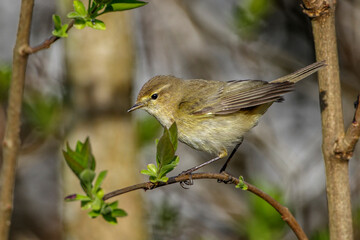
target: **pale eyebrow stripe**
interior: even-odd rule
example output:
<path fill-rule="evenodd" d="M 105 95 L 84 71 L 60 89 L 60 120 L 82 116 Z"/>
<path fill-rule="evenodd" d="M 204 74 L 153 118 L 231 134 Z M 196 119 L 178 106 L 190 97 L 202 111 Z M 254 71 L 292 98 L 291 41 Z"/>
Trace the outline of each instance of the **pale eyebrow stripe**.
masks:
<path fill-rule="evenodd" d="M 170 84 L 167 84 L 163 86 L 159 89 L 158 88 L 158 92 L 159 92 L 165 89 L 170 87 Z"/>

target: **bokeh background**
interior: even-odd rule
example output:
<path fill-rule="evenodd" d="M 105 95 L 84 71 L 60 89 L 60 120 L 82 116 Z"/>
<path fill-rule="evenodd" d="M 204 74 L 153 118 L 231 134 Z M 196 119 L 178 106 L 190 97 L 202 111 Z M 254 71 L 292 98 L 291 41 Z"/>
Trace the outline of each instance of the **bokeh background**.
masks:
<path fill-rule="evenodd" d="M 106 192 L 147 180 L 139 171 L 155 160 L 155 139 L 161 135 L 161 127 L 156 120 L 143 112 L 127 113 L 142 85 L 151 77 L 161 74 L 169 74 L 179 77 L 223 80 L 250 79 L 272 80 L 305 66 L 315 61 L 310 19 L 303 14 L 299 1 L 275 0 L 196 0 L 175 0 L 171 1 L 151 0 L 148 5 L 135 10 L 102 16 L 107 26 L 107 31 L 71 29 L 69 38 L 59 40 L 48 49 L 30 56 L 27 74 L 21 133 L 22 145 L 16 181 L 11 239 L 223 239 L 295 239 L 294 235 L 276 212 L 261 200 L 244 191 L 237 190 L 232 186 L 206 180 L 198 181 L 187 190 L 177 185 L 146 192 L 134 192 L 117 198 L 120 207 L 126 210 L 130 216 L 120 219 L 117 226 L 107 224 L 101 218 L 92 220 L 80 208 L 78 203 L 63 203 L 63 196 L 80 191 L 77 180 L 60 155 L 66 141 L 71 145 L 89 136 L 97 162 L 97 171 L 109 169 L 104 185 Z M 230 173 L 242 176 L 289 207 L 311 239 L 328 239 L 324 166 L 321 151 L 321 124 L 317 83 L 314 76 L 298 84 L 295 92 L 286 95 L 284 102 L 274 104 L 260 121 L 259 125 L 245 136 L 245 140 L 228 169 Z M 338 2 L 337 17 L 337 28 L 343 99 L 344 122 L 347 127 L 353 118 L 354 103 L 360 88 L 360 46 L 360 5 L 358 1 L 345 0 Z M 20 1 L 1 0 L 0 21 L 0 140 L 3 136 L 6 116 L 7 94 L 11 72 L 12 51 L 16 35 Z M 57 1 L 37 0 L 35 4 L 30 44 L 35 45 L 50 36 L 53 27 L 51 17 L 54 12 L 64 17 L 71 9 L 72 1 Z M 354 221 L 355 239 L 360 239 L 360 174 L 359 149 L 350 162 L 350 178 Z M 207 160 L 211 157 L 179 143 L 180 163 L 174 174 Z M 223 163 L 219 162 L 207 167 L 203 171 L 218 171 Z"/>

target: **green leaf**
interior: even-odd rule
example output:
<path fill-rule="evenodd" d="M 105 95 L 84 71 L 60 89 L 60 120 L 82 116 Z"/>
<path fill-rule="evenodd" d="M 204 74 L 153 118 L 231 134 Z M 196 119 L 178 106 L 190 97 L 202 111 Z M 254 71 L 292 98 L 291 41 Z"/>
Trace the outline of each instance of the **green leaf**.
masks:
<path fill-rule="evenodd" d="M 118 203 L 118 201 L 115 201 L 107 205 L 110 207 L 110 208 L 114 210 L 117 209 Z"/>
<path fill-rule="evenodd" d="M 170 126 L 169 130 L 169 134 L 170 140 L 173 146 L 175 151 L 177 150 L 178 142 L 178 135 L 176 122 L 175 122 Z"/>
<path fill-rule="evenodd" d="M 95 170 L 95 159 L 92 154 L 91 149 L 90 141 L 88 136 L 85 141 L 85 143 L 77 142 L 82 146 L 81 151 L 81 153 L 84 157 L 87 164 L 87 168 L 92 169 L 90 170 Z"/>
<path fill-rule="evenodd" d="M 152 176 L 153 176 L 153 173 L 148 170 L 143 169 L 143 170 L 140 171 L 140 173 L 145 175 Z"/>
<path fill-rule="evenodd" d="M 179 158 L 178 156 L 174 156 L 173 161 L 167 165 L 163 166 L 160 170 L 159 174 L 157 174 L 161 177 L 165 176 L 165 175 L 171 171 L 177 166 L 179 162 Z"/>
<path fill-rule="evenodd" d="M 80 173 L 79 177 L 82 183 L 84 183 L 86 185 L 91 185 L 93 180 L 94 180 L 96 174 L 95 173 L 95 172 L 89 169 L 85 169 Z"/>
<path fill-rule="evenodd" d="M 87 15 L 87 11 L 84 5 L 81 1 L 75 0 L 74 0 L 73 4 L 75 12 L 76 12 L 82 17 L 86 17 Z"/>
<path fill-rule="evenodd" d="M 79 176 L 79 174 L 86 168 L 80 163 L 82 162 L 77 161 L 77 159 L 73 157 L 71 153 L 68 150 L 67 152 L 63 150 L 63 155 L 66 161 L 66 162 L 70 168 L 75 174 L 75 175 Z"/>
<path fill-rule="evenodd" d="M 157 180 L 163 182 L 167 182 L 168 181 L 168 177 L 164 176 L 159 179 Z"/>
<path fill-rule="evenodd" d="M 64 38 L 68 37 L 67 31 L 68 27 L 68 24 L 64 24 L 59 30 L 54 30 L 52 31 L 52 35 L 56 36 L 57 37 Z"/>
<path fill-rule="evenodd" d="M 74 23 L 74 27 L 78 29 L 82 29 L 85 28 L 86 24 L 86 21 L 85 20 L 80 18 L 76 18 Z"/>
<path fill-rule="evenodd" d="M 239 188 L 243 190 L 247 190 L 248 188 L 249 187 L 245 184 L 244 179 L 241 175 L 239 178 L 239 182 L 235 187 L 235 188 Z"/>
<path fill-rule="evenodd" d="M 157 157 L 158 167 L 160 168 L 164 165 L 166 165 L 171 162 L 175 153 L 175 150 L 170 138 L 169 130 L 165 128 L 164 127 L 164 132 L 158 143 L 157 148 Z"/>
<path fill-rule="evenodd" d="M 177 166 L 179 162 L 179 158 L 175 154 L 178 142 L 177 139 L 177 130 L 176 123 L 173 123 L 170 129 L 164 128 L 164 132 L 160 139 L 161 140 L 156 140 L 157 150 L 156 156 L 156 160 L 157 166 L 153 164 L 147 164 L 147 170 L 142 170 L 141 173 L 150 176 L 149 179 L 151 182 L 155 183 L 159 181 L 163 182 L 167 182 L 168 178 L 166 176 L 167 173 L 171 171 Z"/>
<path fill-rule="evenodd" d="M 61 20 L 59 16 L 55 14 L 53 14 L 52 17 L 54 23 L 54 27 L 56 31 L 57 30 L 61 29 Z"/>
<path fill-rule="evenodd" d="M 123 217 L 127 216 L 127 213 L 122 209 L 114 209 L 111 214 L 111 216 L 116 218 L 117 217 Z"/>
<path fill-rule="evenodd" d="M 92 201 L 81 201 L 81 207 L 83 210 L 90 209 L 92 206 Z"/>
<path fill-rule="evenodd" d="M 149 181 L 153 183 L 157 183 L 158 181 L 158 177 L 156 176 L 150 176 L 149 179 Z"/>
<path fill-rule="evenodd" d="M 67 31 L 68 29 L 68 24 L 64 24 L 63 26 L 62 24 L 61 31 L 61 37 L 68 37 Z"/>
<path fill-rule="evenodd" d="M 82 16 L 77 12 L 71 12 L 67 14 L 67 18 L 73 19 L 76 18 L 83 18 L 83 16 Z"/>
<path fill-rule="evenodd" d="M 103 181 L 107 174 L 107 171 L 105 170 L 103 171 L 101 171 L 98 176 L 95 182 L 94 187 L 94 191 L 97 192 L 101 185 Z"/>
<path fill-rule="evenodd" d="M 157 172 L 157 167 L 153 164 L 148 164 L 147 167 L 150 172 L 154 174 L 158 173 Z"/>
<path fill-rule="evenodd" d="M 157 176 L 157 167 L 153 164 L 148 164 L 147 166 L 147 170 L 145 169 L 141 170 L 141 174 L 142 174 L 155 177 Z"/>
<path fill-rule="evenodd" d="M 92 19 L 92 20 L 86 22 L 86 26 L 90 27 L 94 29 L 101 30 L 105 30 L 106 28 L 105 23 L 102 21 L 96 19 Z"/>
<path fill-rule="evenodd" d="M 113 0 L 108 4 L 104 11 L 104 13 L 109 12 L 119 11 L 123 11 L 132 9 L 137 8 L 143 6 L 147 4 L 147 2 L 131 0 Z"/>
<path fill-rule="evenodd" d="M 100 210 L 103 204 L 103 200 L 99 199 L 100 198 L 95 198 L 91 205 L 91 207 L 92 209 L 98 211 L 96 210 Z"/>
<path fill-rule="evenodd" d="M 100 211 L 93 210 L 89 212 L 88 211 L 88 215 L 92 218 L 95 218 L 99 216 L 101 213 Z"/>
<path fill-rule="evenodd" d="M 104 195 L 105 194 L 103 189 L 100 188 L 96 193 L 96 196 L 100 199 L 102 199 Z"/>
<path fill-rule="evenodd" d="M 112 214 L 104 214 L 106 215 L 102 215 L 105 220 L 111 224 L 115 224 L 113 225 L 117 224 L 117 219 L 114 217 L 110 215 Z"/>
<path fill-rule="evenodd" d="M 84 143 L 78 141 L 76 145 L 75 151 L 71 149 L 68 143 L 67 143 L 66 147 L 66 151 L 63 151 L 63 154 L 66 161 L 69 166 L 76 175 L 80 178 L 80 174 L 86 169 L 95 170 L 95 159 L 91 152 L 91 150 L 89 138 L 87 138 Z"/>
<path fill-rule="evenodd" d="M 110 213 L 114 210 L 112 208 L 106 205 L 104 205 L 106 206 L 102 208 L 101 213 L 103 215 L 112 214 Z"/>

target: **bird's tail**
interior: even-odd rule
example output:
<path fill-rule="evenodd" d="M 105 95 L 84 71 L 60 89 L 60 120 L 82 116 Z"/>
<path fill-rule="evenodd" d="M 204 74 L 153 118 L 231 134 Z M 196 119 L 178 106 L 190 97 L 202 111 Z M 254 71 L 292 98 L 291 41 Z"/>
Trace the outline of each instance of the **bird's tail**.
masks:
<path fill-rule="evenodd" d="M 299 81 L 316 72 L 325 66 L 327 66 L 326 65 L 325 61 L 319 61 L 321 62 L 316 62 L 301 69 L 295 72 L 280 78 L 271 81 L 271 83 L 282 82 L 286 82 L 286 81 L 295 83 Z"/>

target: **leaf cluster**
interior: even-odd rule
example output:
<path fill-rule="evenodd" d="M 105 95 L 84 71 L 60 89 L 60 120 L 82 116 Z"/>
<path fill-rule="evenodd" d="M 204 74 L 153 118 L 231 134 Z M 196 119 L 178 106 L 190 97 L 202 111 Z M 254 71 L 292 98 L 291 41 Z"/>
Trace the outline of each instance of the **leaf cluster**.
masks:
<path fill-rule="evenodd" d="M 162 137 L 158 140 L 156 140 L 157 149 L 156 158 L 156 164 L 148 164 L 146 169 L 142 170 L 141 173 L 149 176 L 149 180 L 154 183 L 159 182 L 167 182 L 169 177 L 166 177 L 166 174 L 173 170 L 177 166 L 179 162 L 179 157 L 175 155 L 176 150 L 178 142 L 177 137 L 177 127 L 175 121 L 168 130 L 165 126 Z"/>
<path fill-rule="evenodd" d="M 78 29 L 82 29 L 86 27 L 90 27 L 94 29 L 102 30 L 106 29 L 105 23 L 97 18 L 99 16 L 106 13 L 129 10 L 143 6 L 147 4 L 147 2 L 140 1 L 134 0 L 89 0 L 87 9 L 82 2 L 78 0 L 74 0 L 73 3 L 74 11 L 67 14 L 67 17 L 74 20 L 74 26 Z M 54 26 L 55 28 L 52 34 L 58 37 L 67 37 L 68 24 L 61 24 L 61 18 L 57 15 L 53 15 Z"/>
<path fill-rule="evenodd" d="M 244 190 L 247 190 L 248 188 L 248 187 L 244 181 L 244 179 L 241 175 L 239 178 L 239 183 L 234 187 L 236 188 Z"/>
<path fill-rule="evenodd" d="M 67 143 L 66 150 L 63 150 L 63 155 L 68 165 L 80 181 L 81 186 L 86 194 L 87 195 L 74 194 L 70 195 L 65 198 L 66 201 L 81 201 L 81 208 L 85 210 L 91 210 L 87 213 L 91 218 L 95 218 L 101 215 L 106 221 L 112 224 L 117 224 L 117 217 L 123 217 L 128 214 L 122 209 L 118 209 L 118 200 L 111 203 L 107 203 L 103 200 L 104 192 L 101 185 L 108 171 L 102 171 L 95 180 L 96 175 L 95 171 L 96 163 L 95 158 L 92 153 L 89 138 L 88 138 L 83 142 L 77 141 L 75 150 L 72 150 Z M 94 179 L 95 183 L 93 185 Z"/>
<path fill-rule="evenodd" d="M 54 25 L 54 29 L 51 34 L 57 37 L 68 37 L 67 31 L 68 27 L 68 24 L 62 24 L 61 19 L 58 15 L 53 14 L 52 18 L 53 18 Z"/>

